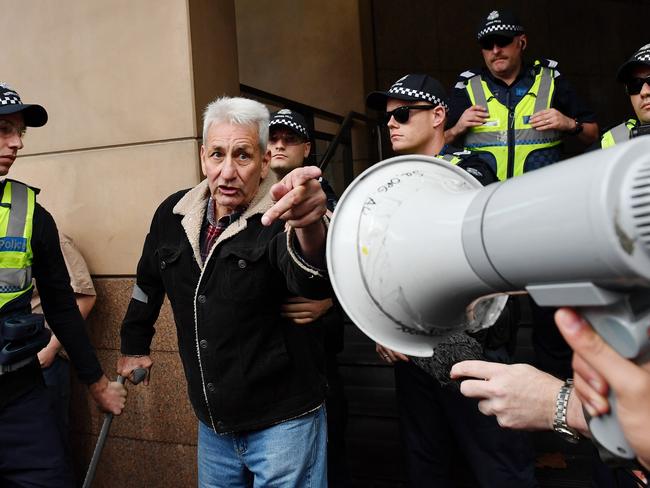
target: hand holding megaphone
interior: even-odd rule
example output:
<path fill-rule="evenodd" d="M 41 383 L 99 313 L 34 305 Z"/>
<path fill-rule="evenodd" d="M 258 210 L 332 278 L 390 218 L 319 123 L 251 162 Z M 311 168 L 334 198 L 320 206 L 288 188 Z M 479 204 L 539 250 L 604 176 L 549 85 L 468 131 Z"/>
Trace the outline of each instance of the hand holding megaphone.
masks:
<path fill-rule="evenodd" d="M 462 330 L 475 330 L 492 325 L 504 306 L 507 297 L 498 294 L 525 289 L 540 306 L 577 306 L 598 332 L 622 356 L 639 360 L 649 352 L 648 327 L 650 314 L 650 142 L 641 138 L 605 151 L 594 152 L 483 188 L 468 173 L 439 159 L 420 156 L 402 156 L 382 162 L 363 173 L 348 188 L 340 200 L 330 226 L 327 249 L 328 267 L 333 287 L 346 313 L 373 340 L 396 351 L 413 356 L 430 356 L 441 337 Z M 635 457 L 615 419 L 615 400 L 610 398 L 614 414 L 593 419 L 589 426 L 595 438 L 610 451 L 628 459 Z"/>

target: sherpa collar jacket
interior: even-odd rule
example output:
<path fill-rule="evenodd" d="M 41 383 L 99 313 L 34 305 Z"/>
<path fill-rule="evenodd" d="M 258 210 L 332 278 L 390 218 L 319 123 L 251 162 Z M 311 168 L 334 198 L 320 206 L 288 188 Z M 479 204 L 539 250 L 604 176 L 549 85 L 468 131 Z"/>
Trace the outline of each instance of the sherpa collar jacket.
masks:
<path fill-rule="evenodd" d="M 198 418 L 219 433 L 260 429 L 303 414 L 318 407 L 324 400 L 325 388 L 322 331 L 315 326 L 295 326 L 280 316 L 280 306 L 288 296 L 298 295 L 319 299 L 332 293 L 325 272 L 308 266 L 293 249 L 293 233 L 284 231 L 284 222 L 279 221 L 268 227 L 261 225 L 261 216 L 273 203 L 267 194 L 273 181 L 270 177 L 263 181 L 249 208 L 221 234 L 203 265 L 200 256 L 200 233 L 209 196 L 208 181 L 168 197 L 159 207 L 154 215 L 138 266 L 136 285 L 121 330 L 121 352 L 128 355 L 149 355 L 156 320 L 165 295 L 169 297 L 176 325 L 179 350 L 187 381 L 190 400 Z"/>

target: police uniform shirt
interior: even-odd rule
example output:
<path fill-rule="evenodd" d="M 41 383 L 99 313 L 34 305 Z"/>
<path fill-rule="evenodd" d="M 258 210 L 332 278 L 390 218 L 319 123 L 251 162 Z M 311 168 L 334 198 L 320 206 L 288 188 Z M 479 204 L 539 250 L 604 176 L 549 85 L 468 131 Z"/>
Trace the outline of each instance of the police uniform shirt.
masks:
<path fill-rule="evenodd" d="M 532 63 L 525 63 L 515 81 L 509 86 L 502 81 L 494 77 L 486 67 L 470 71 L 481 76 L 496 99 L 505 106 L 513 109 L 529 91 L 535 80 L 536 70 Z M 590 123 L 596 121 L 595 113 L 584 104 L 566 78 L 559 74 L 555 67 L 556 76 L 554 80 L 555 87 L 551 107 L 556 109 L 568 117 L 576 119 L 582 123 Z M 464 83 L 469 79 L 461 74 L 453 90 L 450 100 L 450 108 L 447 121 L 447 127 L 453 127 L 458 121 L 466 109 L 472 105 Z M 558 148 L 557 158 L 554 162 L 562 158 Z M 535 157 L 537 153 L 532 153 L 531 157 Z"/>

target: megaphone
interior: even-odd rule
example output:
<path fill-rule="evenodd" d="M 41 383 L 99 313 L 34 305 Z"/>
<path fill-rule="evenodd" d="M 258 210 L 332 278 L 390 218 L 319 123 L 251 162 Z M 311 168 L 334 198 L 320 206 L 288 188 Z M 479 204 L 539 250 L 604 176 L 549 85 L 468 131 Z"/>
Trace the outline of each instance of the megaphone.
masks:
<path fill-rule="evenodd" d="M 373 340 L 392 349 L 413 356 L 431 356 L 440 338 L 455 331 L 480 329 L 494 323 L 506 301 L 505 293 L 525 289 L 540 306 L 578 306 L 605 340 L 625 357 L 641 359 L 650 349 L 647 325 L 650 321 L 650 187 L 650 138 L 639 138 L 606 150 L 593 152 L 511 179 L 483 187 L 463 170 L 440 159 L 417 155 L 395 157 L 373 166 L 357 177 L 340 198 L 330 225 L 327 246 L 328 268 L 334 291 L 350 319 Z M 590 425 L 593 436 L 610 451 L 626 459 L 635 457 L 614 418 L 598 417 Z"/>

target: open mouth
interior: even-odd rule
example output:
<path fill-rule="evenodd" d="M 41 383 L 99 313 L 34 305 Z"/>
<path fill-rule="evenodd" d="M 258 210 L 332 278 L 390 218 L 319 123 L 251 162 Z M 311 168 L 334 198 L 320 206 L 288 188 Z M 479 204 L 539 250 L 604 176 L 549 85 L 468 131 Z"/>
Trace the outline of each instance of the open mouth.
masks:
<path fill-rule="evenodd" d="M 238 193 L 238 189 L 233 187 L 219 186 L 218 188 L 220 193 L 225 196 L 233 196 L 237 194 Z"/>

